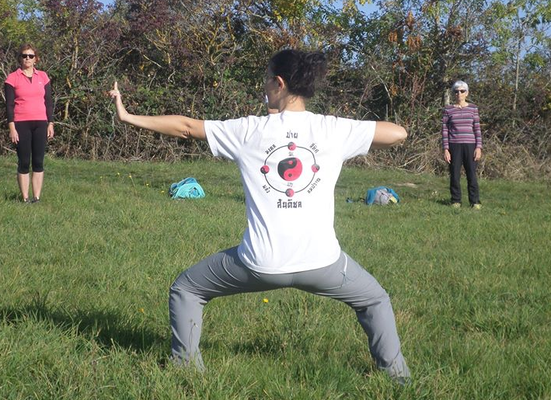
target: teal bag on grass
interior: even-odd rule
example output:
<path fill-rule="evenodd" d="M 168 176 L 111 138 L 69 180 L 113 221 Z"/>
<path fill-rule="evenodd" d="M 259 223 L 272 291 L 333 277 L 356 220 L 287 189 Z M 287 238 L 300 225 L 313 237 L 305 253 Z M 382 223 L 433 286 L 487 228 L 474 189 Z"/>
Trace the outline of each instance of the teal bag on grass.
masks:
<path fill-rule="evenodd" d="M 170 187 L 169 192 L 168 192 L 172 199 L 192 199 L 203 198 L 205 197 L 205 193 L 203 189 L 194 177 L 189 177 L 177 183 L 173 183 Z"/>
<path fill-rule="evenodd" d="M 374 205 L 372 204 L 380 205 L 395 204 L 400 202 L 400 199 L 397 193 L 392 189 L 388 187 L 380 186 L 368 190 L 365 201 L 369 205 Z"/>

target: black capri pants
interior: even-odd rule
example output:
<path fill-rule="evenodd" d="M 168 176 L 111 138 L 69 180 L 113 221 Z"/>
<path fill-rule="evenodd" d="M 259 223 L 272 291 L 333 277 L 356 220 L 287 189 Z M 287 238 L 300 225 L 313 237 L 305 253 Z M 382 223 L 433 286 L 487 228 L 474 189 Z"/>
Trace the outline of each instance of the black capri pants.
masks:
<path fill-rule="evenodd" d="M 32 157 L 32 172 L 43 172 L 44 168 L 43 166 L 46 146 L 47 142 L 47 135 L 48 121 L 22 121 L 14 123 L 19 137 L 19 141 L 17 145 L 18 165 L 18 174 L 28 174 L 30 167 Z"/>

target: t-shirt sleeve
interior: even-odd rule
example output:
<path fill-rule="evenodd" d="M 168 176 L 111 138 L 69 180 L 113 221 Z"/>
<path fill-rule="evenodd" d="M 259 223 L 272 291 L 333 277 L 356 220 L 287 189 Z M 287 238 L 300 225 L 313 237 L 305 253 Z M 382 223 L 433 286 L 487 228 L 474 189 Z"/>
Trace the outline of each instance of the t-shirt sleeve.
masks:
<path fill-rule="evenodd" d="M 209 120 L 205 121 L 205 130 L 209 146 L 214 156 L 226 158 L 233 161 L 237 159 L 241 148 L 244 142 L 248 128 L 248 118 L 240 118 L 222 121 Z"/>
<path fill-rule="evenodd" d="M 9 74 L 5 81 L 5 82 L 13 87 L 17 86 L 16 85 L 15 81 L 16 75 L 14 73 L 10 73 L 12 74 Z"/>
<path fill-rule="evenodd" d="M 343 161 L 355 157 L 355 156 L 367 154 L 371 146 L 374 137 L 376 122 L 374 121 L 362 121 L 343 118 L 336 118 L 335 125 L 335 132 L 340 136 L 339 140 L 342 140 L 343 145 L 342 152 Z"/>
<path fill-rule="evenodd" d="M 42 77 L 44 85 L 48 84 L 49 82 L 50 84 L 50 80 L 47 74 L 45 73 L 47 72 L 42 71 L 38 71 L 38 72 Z"/>

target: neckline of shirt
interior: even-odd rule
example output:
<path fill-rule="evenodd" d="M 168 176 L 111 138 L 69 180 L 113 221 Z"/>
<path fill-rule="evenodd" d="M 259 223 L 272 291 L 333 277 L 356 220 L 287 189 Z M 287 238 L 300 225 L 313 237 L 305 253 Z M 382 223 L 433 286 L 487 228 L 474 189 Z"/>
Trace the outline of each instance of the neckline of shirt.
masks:
<path fill-rule="evenodd" d="M 23 69 L 19 68 L 19 70 L 22 74 L 28 78 L 30 78 L 35 75 L 39 74 L 38 73 L 36 69 L 37 68 L 33 68 L 33 71 L 31 76 L 27 75 Z"/>

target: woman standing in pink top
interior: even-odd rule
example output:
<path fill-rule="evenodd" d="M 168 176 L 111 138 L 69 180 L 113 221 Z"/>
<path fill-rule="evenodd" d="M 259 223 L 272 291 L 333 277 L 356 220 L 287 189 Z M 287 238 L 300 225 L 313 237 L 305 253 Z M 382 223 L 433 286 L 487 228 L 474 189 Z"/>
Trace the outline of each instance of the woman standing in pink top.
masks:
<path fill-rule="evenodd" d="M 44 171 L 43 164 L 47 140 L 53 138 L 54 134 L 53 115 L 53 107 L 50 80 L 46 73 L 35 68 L 35 64 L 39 61 L 39 56 L 36 48 L 30 44 L 25 44 L 20 47 L 18 55 L 20 67 L 8 76 L 5 82 L 5 92 L 10 140 L 17 146 L 18 163 L 17 178 L 23 202 L 28 203 L 37 203 L 40 199 L 43 183 Z M 33 199 L 29 199 L 29 187 L 32 182 Z M 33 173 L 30 179 L 30 170 L 31 164 Z"/>

